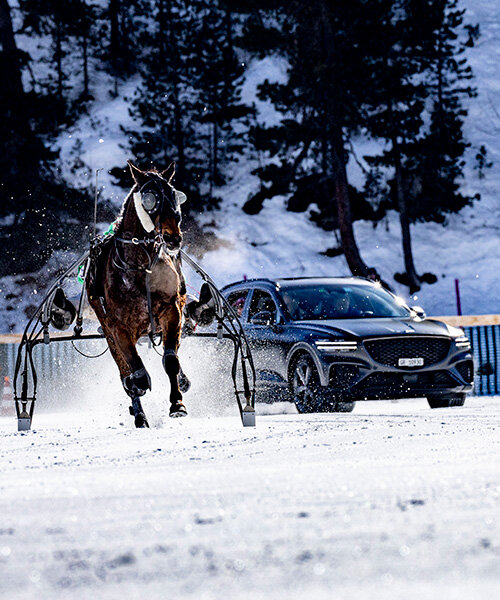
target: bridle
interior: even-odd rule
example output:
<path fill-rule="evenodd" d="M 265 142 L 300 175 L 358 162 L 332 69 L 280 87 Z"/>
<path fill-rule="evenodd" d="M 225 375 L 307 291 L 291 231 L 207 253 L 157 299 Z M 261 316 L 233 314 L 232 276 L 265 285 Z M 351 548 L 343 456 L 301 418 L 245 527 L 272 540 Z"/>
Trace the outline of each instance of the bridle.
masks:
<path fill-rule="evenodd" d="M 160 345 L 161 339 L 157 344 L 154 339 L 155 333 L 154 316 L 152 310 L 150 278 L 153 270 L 159 260 L 162 250 L 173 259 L 179 257 L 180 247 L 174 251 L 167 248 L 168 237 L 161 233 L 160 226 L 161 219 L 158 217 L 156 225 L 152 217 L 162 215 L 166 201 L 170 212 L 172 212 L 177 223 L 181 222 L 181 213 L 180 206 L 186 199 L 185 194 L 174 189 L 171 184 L 167 182 L 172 192 L 171 197 L 163 191 L 162 180 L 157 174 L 148 174 L 153 180 L 147 182 L 140 187 L 138 191 L 133 192 L 133 199 L 137 215 L 148 237 L 140 238 L 126 238 L 114 236 L 114 253 L 112 259 L 113 264 L 119 269 L 128 272 L 145 272 L 145 281 L 146 293 L 151 330 L 149 334 L 153 346 Z M 117 243 L 136 246 L 144 252 L 148 262 L 147 266 L 131 267 L 123 258 Z M 152 246 L 152 253 L 147 249 Z"/>
<path fill-rule="evenodd" d="M 114 260 L 115 266 L 123 270 L 140 271 L 149 272 L 156 263 L 162 249 L 171 256 L 177 256 L 180 248 L 176 250 L 169 250 L 168 245 L 170 236 L 160 233 L 160 218 L 155 222 L 155 217 L 161 217 L 164 211 L 165 204 L 178 225 L 181 221 L 181 211 L 180 206 L 186 199 L 186 194 L 177 190 L 157 173 L 149 173 L 150 180 L 146 182 L 137 190 L 132 192 L 132 197 L 137 215 L 146 234 L 145 238 L 126 238 L 115 236 L 115 254 L 118 259 L 119 264 Z M 141 248 L 148 258 L 148 266 L 136 268 L 129 266 L 121 256 L 116 242 L 135 245 Z M 164 188 L 165 184 L 169 186 L 170 194 L 165 193 Z M 153 244 L 153 251 L 151 254 L 146 248 Z"/>

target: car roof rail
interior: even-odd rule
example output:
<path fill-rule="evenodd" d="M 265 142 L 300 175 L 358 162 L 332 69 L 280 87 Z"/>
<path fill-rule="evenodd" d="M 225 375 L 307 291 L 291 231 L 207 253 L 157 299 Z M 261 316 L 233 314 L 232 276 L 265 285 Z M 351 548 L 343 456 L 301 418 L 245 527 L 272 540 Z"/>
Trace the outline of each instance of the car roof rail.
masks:
<path fill-rule="evenodd" d="M 226 285 L 221 288 L 221 292 L 227 288 L 243 284 L 261 282 L 270 284 L 274 286 L 277 286 L 277 282 L 276 280 L 272 280 L 268 278 L 252 278 L 248 279 L 245 279 L 234 282 L 231 283 Z"/>
<path fill-rule="evenodd" d="M 288 277 L 280 277 L 275 279 L 265 278 L 252 278 L 240 280 L 226 285 L 221 288 L 221 291 L 231 287 L 251 283 L 266 283 L 275 287 L 279 286 L 279 281 L 297 281 L 306 280 L 329 279 L 360 279 L 365 280 L 370 283 L 374 282 L 368 278 L 351 275 L 321 275 L 319 276 L 310 276 Z"/>

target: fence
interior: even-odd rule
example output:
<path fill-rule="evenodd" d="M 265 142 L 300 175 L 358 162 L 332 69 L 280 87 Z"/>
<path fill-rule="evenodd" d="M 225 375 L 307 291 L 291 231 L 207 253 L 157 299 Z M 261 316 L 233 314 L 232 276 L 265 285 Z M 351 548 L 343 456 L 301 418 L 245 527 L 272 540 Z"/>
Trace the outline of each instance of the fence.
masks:
<path fill-rule="evenodd" d="M 471 317 L 438 317 L 451 325 L 463 327 L 465 333 L 471 342 L 475 366 L 475 386 L 474 395 L 500 395 L 500 315 L 484 315 Z M 86 360 L 75 351 L 70 342 L 60 342 L 47 345 L 42 344 L 37 347 L 33 354 L 37 371 L 40 376 L 41 384 L 45 378 L 50 386 L 61 377 L 61 371 L 72 373 L 74 380 L 79 378 L 78 375 Z M 2 396 L 4 376 L 9 376 L 12 383 L 16 359 L 18 344 L 13 342 L 17 336 L 0 336 L 0 400 Z M 92 354 L 102 350 L 104 341 L 95 342 L 78 342 L 79 348 Z"/>
<path fill-rule="evenodd" d="M 500 347 L 500 325 L 487 325 L 483 326 L 477 326 L 463 327 L 465 333 L 471 342 L 474 357 L 475 369 L 475 388 L 474 393 L 477 395 L 495 395 L 500 394 L 500 357 L 499 353 Z"/>

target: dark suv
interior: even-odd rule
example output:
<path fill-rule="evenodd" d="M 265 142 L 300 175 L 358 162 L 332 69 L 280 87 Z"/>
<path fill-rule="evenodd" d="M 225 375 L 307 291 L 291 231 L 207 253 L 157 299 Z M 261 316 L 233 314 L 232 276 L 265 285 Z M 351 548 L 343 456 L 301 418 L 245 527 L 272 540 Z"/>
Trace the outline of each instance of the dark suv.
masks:
<path fill-rule="evenodd" d="M 270 400 L 284 396 L 294 401 L 299 412 L 333 411 L 350 412 L 356 400 L 426 397 L 431 408 L 462 406 L 467 392 L 471 391 L 474 374 L 470 344 L 463 331 L 436 320 L 428 319 L 419 307 L 410 308 L 399 298 L 376 283 L 360 278 L 298 278 L 273 280 L 261 279 L 242 281 L 227 286 L 221 291 L 239 315 L 251 347 L 257 372 L 257 399 Z"/>

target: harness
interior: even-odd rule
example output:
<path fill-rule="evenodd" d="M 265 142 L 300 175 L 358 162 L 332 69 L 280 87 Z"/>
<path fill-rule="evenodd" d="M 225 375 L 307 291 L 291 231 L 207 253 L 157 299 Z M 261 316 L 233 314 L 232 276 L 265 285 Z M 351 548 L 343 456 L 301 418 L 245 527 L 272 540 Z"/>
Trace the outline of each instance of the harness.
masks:
<path fill-rule="evenodd" d="M 147 234 L 154 234 L 154 237 L 148 237 L 141 239 L 134 237 L 130 239 L 114 236 L 114 253 L 112 259 L 114 266 L 125 272 L 144 272 L 148 313 L 151 329 L 149 336 L 153 347 L 161 344 L 161 337 L 156 343 L 155 338 L 155 325 L 152 305 L 150 280 L 153 269 L 158 263 L 162 250 L 172 258 L 179 257 L 179 250 L 173 251 L 168 249 L 165 237 L 154 224 L 150 215 L 161 214 L 165 201 L 168 201 L 175 218 L 180 221 L 180 204 L 185 200 L 186 196 L 168 184 L 173 192 L 174 200 L 164 193 L 159 181 L 155 181 L 157 174 L 151 174 L 152 180 L 145 183 L 138 191 L 133 193 L 134 206 L 138 217 Z M 139 266 L 133 267 L 126 262 L 120 252 L 118 243 L 138 246 L 145 253 L 148 263 L 146 267 Z M 152 245 L 152 253 L 147 249 Z"/>
<path fill-rule="evenodd" d="M 117 268 L 126 272 L 132 271 L 145 273 L 145 283 L 148 312 L 151 329 L 148 335 L 153 346 L 158 346 L 161 342 L 161 338 L 155 342 L 155 325 L 152 307 L 151 290 L 150 279 L 153 269 L 158 262 L 162 249 L 172 257 L 178 256 L 179 251 L 174 252 L 170 251 L 166 248 L 166 243 L 162 234 L 158 232 L 154 238 L 148 238 L 142 239 L 134 238 L 130 239 L 118 237 L 113 238 L 115 242 L 114 246 L 115 252 L 112 259 L 113 263 Z M 117 242 L 134 245 L 140 247 L 144 252 L 148 260 L 148 267 L 130 267 L 124 260 L 119 252 Z M 151 245 L 153 243 L 153 251 L 151 255 L 146 247 Z M 116 257 L 119 262 L 114 258 Z"/>
<path fill-rule="evenodd" d="M 33 349 L 40 344 L 80 340 L 100 340 L 106 337 L 102 331 L 95 333 L 83 333 L 84 304 L 86 295 L 83 285 L 76 313 L 76 322 L 72 334 L 52 337 L 49 330 L 51 322 L 51 312 L 58 289 L 62 288 L 64 282 L 75 274 L 82 283 L 87 282 L 87 291 L 91 299 L 100 297 L 101 303 L 105 302 L 94 282 L 104 259 L 108 260 L 111 251 L 114 264 L 120 270 L 144 272 L 149 316 L 151 327 L 149 335 L 154 345 L 154 317 L 152 313 L 150 276 L 159 259 L 162 249 L 171 256 L 182 283 L 186 286 L 179 267 L 181 259 L 201 277 L 210 290 L 213 299 L 217 324 L 217 333 L 197 334 L 204 337 L 229 338 L 235 347 L 231 373 L 236 398 L 243 426 L 255 426 L 255 385 L 256 373 L 249 344 L 238 316 L 229 302 L 217 288 L 214 282 L 202 268 L 182 250 L 168 250 L 167 241 L 154 225 L 143 239 L 117 237 L 115 226 L 111 225 L 104 237 L 94 237 L 88 250 L 75 260 L 53 283 L 27 323 L 17 353 L 14 376 L 14 397 L 18 422 L 18 430 L 30 430 L 37 392 L 37 375 L 36 364 L 33 358 Z M 121 244 L 131 244 L 139 246 L 147 256 L 147 266 L 129 266 L 120 251 Z M 158 208 L 156 199 L 165 202 L 165 197 L 172 202 L 175 198 L 174 212 L 185 199 L 185 195 L 172 188 L 174 196 L 169 198 L 166 194 L 159 195 L 154 201 L 140 198 L 145 212 L 150 205 L 155 212 Z M 137 194 L 147 186 L 143 186 Z"/>

